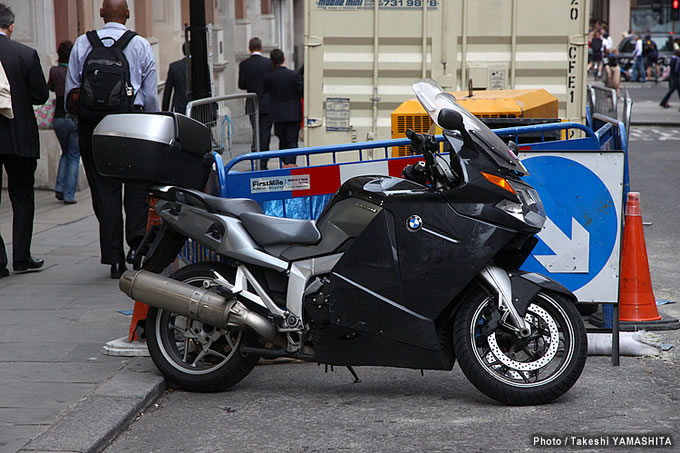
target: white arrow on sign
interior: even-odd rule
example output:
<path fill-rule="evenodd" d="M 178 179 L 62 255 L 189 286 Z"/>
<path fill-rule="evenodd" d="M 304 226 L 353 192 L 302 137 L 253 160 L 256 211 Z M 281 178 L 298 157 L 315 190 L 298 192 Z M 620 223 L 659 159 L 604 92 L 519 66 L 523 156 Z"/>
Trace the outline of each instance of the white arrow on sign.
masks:
<path fill-rule="evenodd" d="M 546 255 L 534 256 L 550 273 L 589 273 L 589 233 L 576 219 L 572 217 L 572 228 L 571 239 L 548 217 L 542 230 L 536 235 L 556 254 L 552 255 Z"/>

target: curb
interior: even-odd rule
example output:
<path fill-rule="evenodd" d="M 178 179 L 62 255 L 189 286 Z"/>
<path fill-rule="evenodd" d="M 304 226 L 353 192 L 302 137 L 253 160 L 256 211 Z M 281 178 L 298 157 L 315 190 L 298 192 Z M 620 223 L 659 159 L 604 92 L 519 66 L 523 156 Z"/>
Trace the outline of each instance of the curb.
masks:
<path fill-rule="evenodd" d="M 680 127 L 680 121 L 676 122 L 665 122 L 645 121 L 632 121 L 630 126 L 634 126 L 657 127 Z"/>
<path fill-rule="evenodd" d="M 165 379 L 160 375 L 149 358 L 134 358 L 123 367 L 112 377 L 103 383 L 93 392 L 87 396 L 47 430 L 21 448 L 18 453 L 38 452 L 80 452 L 95 453 L 101 451 L 118 435 L 145 409 L 161 396 L 166 387 Z"/>

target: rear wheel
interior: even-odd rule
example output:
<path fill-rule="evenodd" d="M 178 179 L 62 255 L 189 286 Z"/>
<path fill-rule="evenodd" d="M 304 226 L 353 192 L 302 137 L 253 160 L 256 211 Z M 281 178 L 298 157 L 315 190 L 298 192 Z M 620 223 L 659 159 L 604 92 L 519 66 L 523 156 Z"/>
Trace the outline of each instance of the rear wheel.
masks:
<path fill-rule="evenodd" d="M 153 307 L 149 310 L 145 327 L 150 354 L 157 367 L 175 385 L 189 391 L 198 392 L 213 392 L 225 390 L 242 380 L 254 367 L 259 357 L 253 354 L 241 353 L 240 348 L 245 345 L 261 346 L 257 336 L 248 330 L 231 331 L 227 329 L 215 327 L 196 320 Z M 234 271 L 232 267 L 219 263 L 199 263 L 182 268 L 170 277 L 194 286 L 215 285 L 211 270 L 215 270 L 226 279 L 233 281 Z"/>
<path fill-rule="evenodd" d="M 480 289 L 470 294 L 463 303 L 454 321 L 454 349 L 462 370 L 469 380 L 484 394 L 503 403 L 514 405 L 530 405 L 547 403 L 561 396 L 573 386 L 582 372 L 587 356 L 587 337 L 585 328 L 578 312 L 572 303 L 563 296 L 556 293 L 540 292 L 529 306 L 524 319 L 531 327 L 531 336 L 521 340 L 510 330 L 500 325 L 491 332 L 487 332 L 498 317 L 495 301 Z"/>

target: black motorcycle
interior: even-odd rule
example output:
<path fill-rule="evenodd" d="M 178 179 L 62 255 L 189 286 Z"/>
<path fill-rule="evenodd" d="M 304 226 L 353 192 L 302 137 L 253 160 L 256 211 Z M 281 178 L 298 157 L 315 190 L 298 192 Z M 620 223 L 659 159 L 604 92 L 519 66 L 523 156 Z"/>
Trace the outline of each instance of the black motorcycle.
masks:
<path fill-rule="evenodd" d="M 412 152 L 422 154 L 424 160 L 404 169 L 404 178 L 360 175 L 342 185 L 316 222 L 265 216 L 256 202 L 246 199 L 223 199 L 172 185 L 148 187 L 161 199 L 154 208 L 163 220 L 136 252 L 145 256 L 142 270 L 125 272 L 119 286 L 131 298 L 151 305 L 145 329 L 150 355 L 164 376 L 189 391 L 219 391 L 235 385 L 253 369 L 259 357 L 287 357 L 340 366 L 386 366 L 449 371 L 457 358 L 465 375 L 481 392 L 505 404 L 522 405 L 547 403 L 567 392 L 580 376 L 587 357 L 587 335 L 570 290 L 544 276 L 517 270 L 528 256 L 546 219 L 538 193 L 520 179 L 528 173 L 509 146 L 432 81 L 422 80 L 412 86 L 420 102 L 445 135 L 441 145 L 433 136 L 409 132 Z M 227 263 L 203 262 L 186 266 L 168 278 L 160 273 L 174 258 L 188 237 L 225 258 Z M 95 132 L 103 146 L 120 135 L 119 126 L 104 120 Z M 170 117 L 177 124 L 189 124 L 177 114 Z M 174 146 L 184 138 L 175 129 Z M 130 122 L 142 120 L 134 113 Z"/>

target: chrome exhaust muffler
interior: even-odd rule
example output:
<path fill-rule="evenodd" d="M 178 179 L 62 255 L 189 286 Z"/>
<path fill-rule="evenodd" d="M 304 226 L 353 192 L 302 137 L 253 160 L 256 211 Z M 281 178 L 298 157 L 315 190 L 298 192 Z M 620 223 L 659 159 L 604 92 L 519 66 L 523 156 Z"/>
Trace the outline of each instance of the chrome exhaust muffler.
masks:
<path fill-rule="evenodd" d="M 221 328 L 242 328 L 246 325 L 267 340 L 271 341 L 277 336 L 277 330 L 274 324 L 262 316 L 250 310 L 239 301 L 234 298 L 228 299 L 203 287 L 195 287 L 149 271 L 141 270 L 137 271 L 126 271 L 120 278 L 119 287 L 124 293 L 134 300 Z"/>

